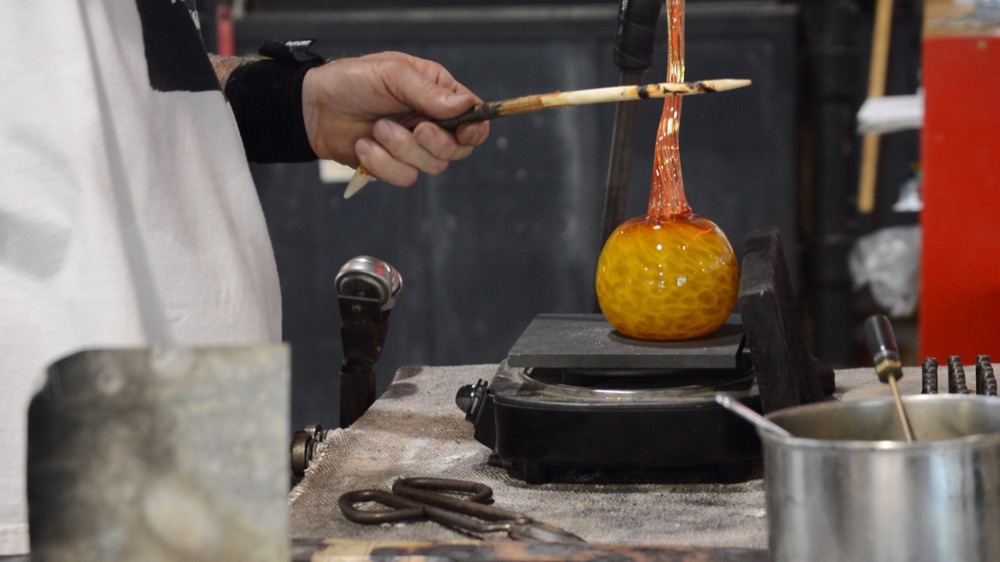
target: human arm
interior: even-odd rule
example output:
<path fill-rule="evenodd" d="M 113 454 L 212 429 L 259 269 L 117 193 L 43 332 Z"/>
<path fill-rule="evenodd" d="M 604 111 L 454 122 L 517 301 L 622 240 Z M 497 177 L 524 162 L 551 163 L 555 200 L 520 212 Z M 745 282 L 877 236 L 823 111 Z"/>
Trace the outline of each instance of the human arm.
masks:
<path fill-rule="evenodd" d="M 465 158 L 488 137 L 489 123 L 464 124 L 452 133 L 427 121 L 454 117 L 482 102 L 458 82 L 440 64 L 400 53 L 386 52 L 354 58 L 337 59 L 309 69 L 305 74 L 301 84 L 302 112 L 305 138 L 315 155 L 354 167 L 363 164 L 372 174 L 389 183 L 406 186 L 415 182 L 420 173 L 439 174 L 446 169 L 450 161 Z M 211 62 L 225 91 L 234 70 L 256 59 L 211 55 Z M 232 100 L 246 146 L 248 119 L 259 120 L 263 112 L 258 108 L 242 109 L 239 100 Z"/>
<path fill-rule="evenodd" d="M 489 123 L 472 123 L 463 125 L 453 132 L 442 129 L 428 121 L 452 118 L 483 102 L 452 77 L 445 68 L 434 62 L 395 52 L 385 52 L 362 57 L 338 59 L 312 69 L 306 74 L 303 86 L 303 112 L 310 145 L 318 155 L 355 167 L 360 163 L 373 175 L 389 183 L 406 187 L 415 182 L 420 172 L 437 175 L 443 172 L 451 161 L 464 159 L 489 136 Z"/>
<path fill-rule="evenodd" d="M 241 65 L 260 60 L 260 57 L 248 57 L 226 56 L 209 53 L 209 58 L 214 71 L 222 89 L 225 90 L 226 85 L 233 71 Z"/>

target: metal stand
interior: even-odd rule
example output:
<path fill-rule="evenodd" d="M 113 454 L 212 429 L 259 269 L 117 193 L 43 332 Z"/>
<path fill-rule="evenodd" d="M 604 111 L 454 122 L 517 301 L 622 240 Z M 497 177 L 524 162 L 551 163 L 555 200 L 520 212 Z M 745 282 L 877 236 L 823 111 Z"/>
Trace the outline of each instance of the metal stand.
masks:
<path fill-rule="evenodd" d="M 388 329 L 388 316 L 402 289 L 402 279 L 391 265 L 373 258 L 364 256 L 353 259 L 343 266 L 336 279 L 336 285 L 342 321 L 341 331 L 344 353 L 340 379 L 340 427 L 348 427 L 369 408 L 376 398 L 376 375 L 374 367 L 381 353 Z"/>
<path fill-rule="evenodd" d="M 644 74 L 651 66 L 657 26 L 659 19 L 662 0 L 623 0 L 619 9 L 618 28 L 615 40 L 614 61 L 620 70 L 620 85 L 641 85 Z M 619 102 L 617 106 L 612 139 L 602 223 L 601 246 L 605 243 L 612 233 L 625 219 L 628 193 L 638 117 L 639 105 L 633 102 Z M 601 311 L 595 297 L 593 308 L 595 312 Z"/>
<path fill-rule="evenodd" d="M 386 337 L 388 313 L 382 313 L 380 300 L 361 297 L 346 297 L 340 296 L 340 309 L 343 322 L 342 335 L 344 354 L 340 377 L 340 427 L 349 427 L 374 403 L 376 391 L 376 375 L 374 366 L 379 357 Z"/>

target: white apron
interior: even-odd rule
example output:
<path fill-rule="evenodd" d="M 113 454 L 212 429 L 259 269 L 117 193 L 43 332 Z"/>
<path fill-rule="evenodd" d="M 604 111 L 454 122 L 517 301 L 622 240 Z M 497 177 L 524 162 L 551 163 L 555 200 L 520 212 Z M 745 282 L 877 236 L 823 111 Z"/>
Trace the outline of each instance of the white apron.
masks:
<path fill-rule="evenodd" d="M 0 555 L 23 553 L 28 550 L 25 496 L 26 414 L 28 403 L 46 365 L 78 349 L 164 344 L 201 345 L 272 342 L 280 340 L 280 295 L 272 249 L 233 116 L 219 88 L 197 34 L 195 18 L 182 0 L 34 0 L 7 4 L 0 22 L 0 76 L 4 77 L 0 95 L 0 511 Z"/>

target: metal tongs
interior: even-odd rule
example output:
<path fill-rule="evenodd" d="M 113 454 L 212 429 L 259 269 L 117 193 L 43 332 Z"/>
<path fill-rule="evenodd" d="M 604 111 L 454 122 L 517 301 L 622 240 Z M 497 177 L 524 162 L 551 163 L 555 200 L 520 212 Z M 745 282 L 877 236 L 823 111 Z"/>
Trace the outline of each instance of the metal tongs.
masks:
<path fill-rule="evenodd" d="M 418 520 L 429 520 L 463 533 L 481 538 L 481 534 L 504 531 L 511 539 L 550 542 L 585 542 L 582 538 L 561 528 L 537 521 L 526 515 L 491 506 L 493 490 L 484 484 L 468 481 L 432 478 L 406 478 L 395 481 L 390 492 L 379 490 L 358 490 L 343 494 L 338 501 L 339 507 L 346 518 L 356 523 L 373 525 L 385 523 Z M 385 510 L 359 509 L 357 505 L 370 502 L 383 505 L 392 509 Z"/>

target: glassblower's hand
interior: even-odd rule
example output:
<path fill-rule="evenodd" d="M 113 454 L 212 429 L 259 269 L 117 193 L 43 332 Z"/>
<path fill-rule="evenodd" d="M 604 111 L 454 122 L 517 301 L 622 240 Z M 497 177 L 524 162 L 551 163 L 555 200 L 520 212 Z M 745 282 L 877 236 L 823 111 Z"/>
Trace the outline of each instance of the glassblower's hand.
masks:
<path fill-rule="evenodd" d="M 453 132 L 445 130 L 428 121 L 454 118 L 483 101 L 459 83 L 438 63 L 395 52 L 385 52 L 366 56 L 334 60 L 308 71 L 303 82 L 303 111 L 309 142 L 318 156 L 355 167 L 361 164 L 375 177 L 397 186 L 410 186 L 416 181 L 420 172 L 436 175 L 442 173 L 451 161 L 464 159 L 489 136 L 489 122 L 463 124 Z"/>

